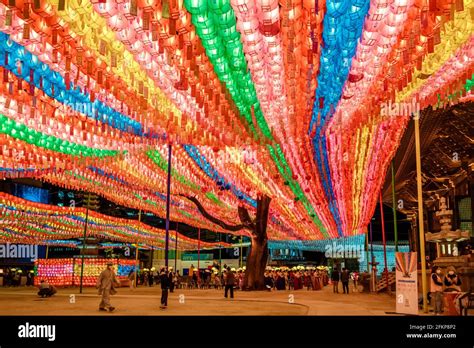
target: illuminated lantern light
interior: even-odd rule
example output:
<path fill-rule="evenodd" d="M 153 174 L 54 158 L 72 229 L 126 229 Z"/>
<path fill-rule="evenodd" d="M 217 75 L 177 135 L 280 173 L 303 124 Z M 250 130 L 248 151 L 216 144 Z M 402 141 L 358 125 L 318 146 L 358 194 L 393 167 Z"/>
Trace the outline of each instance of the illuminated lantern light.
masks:
<path fill-rule="evenodd" d="M 35 214 L 30 221 L 36 223 L 40 226 L 55 225 L 51 231 L 57 234 L 61 233 L 68 238 L 76 238 L 82 235 L 83 227 L 79 225 L 68 222 L 69 219 L 78 220 L 82 224 L 84 221 L 84 208 L 72 208 L 56 207 L 44 204 L 29 202 L 25 200 L 5 194 L 0 195 L 0 202 L 4 207 L 6 201 L 9 206 L 13 200 L 17 206 L 21 203 L 24 216 L 16 218 L 18 219 L 26 219 L 32 208 L 43 212 L 48 211 L 47 215 L 38 216 Z M 90 212 L 89 231 L 92 235 L 104 235 L 110 238 L 117 238 L 112 236 L 119 231 L 118 239 L 131 241 L 136 240 L 136 236 L 140 235 L 140 238 L 151 241 L 151 235 L 159 235 L 161 246 L 164 242 L 163 237 L 163 231 L 154 228 L 137 222 L 138 221 L 110 217 L 93 212 Z M 183 236 L 179 239 L 189 243 L 189 241 L 198 242 Z M 203 247 L 208 248 L 214 245 L 211 243 L 202 243 Z M 81 212 L 79 216 L 71 215 L 64 215 L 63 213 L 73 214 L 77 211 Z M 14 221 L 23 226 L 21 221 Z M 71 235 L 72 227 L 75 234 Z M 51 236 L 47 233 L 46 238 Z M 6 212 L 4 208 L 2 215 Z"/>
<path fill-rule="evenodd" d="M 265 51 L 263 39 L 257 31 L 258 23 L 258 14 L 263 13 L 261 20 L 266 24 L 270 24 L 274 22 L 278 19 L 278 2 L 273 2 L 270 4 L 262 4 L 258 3 L 256 8 L 251 1 L 242 6 L 242 2 L 236 1 L 232 3 L 239 19 L 238 24 L 239 31 L 244 35 L 244 47 L 254 83 L 256 83 L 256 88 L 257 94 L 262 102 L 263 111 L 270 123 L 275 122 L 278 138 L 283 139 L 285 138 L 283 134 L 279 133 L 278 120 L 271 114 L 268 100 L 264 93 L 271 92 L 264 72 L 265 68 L 271 71 L 271 76 L 282 72 L 277 64 L 273 66 L 262 64 L 266 59 L 259 53 Z M 269 62 L 281 61 L 281 49 L 278 43 L 279 38 L 264 38 L 268 41 L 267 48 L 271 55 L 267 58 Z M 274 86 L 274 94 L 285 93 L 281 88 L 283 84 L 273 79 L 270 84 Z M 280 100 L 282 110 L 286 111 L 285 100 Z M 294 163 L 294 156 L 291 155 L 292 163 Z M 278 77 L 283 80 L 283 74 Z M 268 18 L 274 18 L 275 20 L 268 20 Z M 297 169 L 301 166 L 294 165 Z M 285 113 L 281 116 L 285 119 Z"/>

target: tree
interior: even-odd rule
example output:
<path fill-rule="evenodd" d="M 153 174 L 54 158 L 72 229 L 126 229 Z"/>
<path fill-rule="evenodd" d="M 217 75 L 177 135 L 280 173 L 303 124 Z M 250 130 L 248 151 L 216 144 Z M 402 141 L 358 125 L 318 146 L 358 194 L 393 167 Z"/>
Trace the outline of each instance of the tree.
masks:
<path fill-rule="evenodd" d="M 269 209 L 271 198 L 266 195 L 259 195 L 257 198 L 257 209 L 255 219 L 252 219 L 247 209 L 242 206 L 238 206 L 238 214 L 241 224 L 237 225 L 230 225 L 219 219 L 209 214 L 202 205 L 197 198 L 185 195 L 181 195 L 195 204 L 199 211 L 205 218 L 226 230 L 236 232 L 247 228 L 251 233 L 251 248 L 247 259 L 244 283 L 244 288 L 250 290 L 261 290 L 265 288 L 264 283 L 264 274 L 268 257 L 268 245 L 267 228 Z"/>

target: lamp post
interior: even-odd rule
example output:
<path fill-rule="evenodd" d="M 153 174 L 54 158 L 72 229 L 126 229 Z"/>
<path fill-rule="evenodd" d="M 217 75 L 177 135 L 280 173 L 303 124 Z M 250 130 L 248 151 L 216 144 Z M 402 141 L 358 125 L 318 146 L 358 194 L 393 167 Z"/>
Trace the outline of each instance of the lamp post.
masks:
<path fill-rule="evenodd" d="M 243 248 L 242 244 L 243 242 L 243 238 L 241 235 L 240 240 L 240 258 L 239 267 L 241 268 L 243 265 Z"/>
<path fill-rule="evenodd" d="M 198 282 L 200 282 L 200 240 L 201 230 L 202 229 L 198 228 L 198 257 L 197 264 L 198 278 Z"/>
<path fill-rule="evenodd" d="M 371 272 L 370 271 L 369 264 L 369 248 L 368 235 L 368 231 L 366 231 L 365 237 L 365 249 L 366 253 L 367 273 Z"/>
<path fill-rule="evenodd" d="M 82 295 L 83 285 L 83 281 L 84 265 L 85 247 L 87 231 L 88 223 L 88 216 L 90 200 L 90 191 L 88 194 L 86 209 L 86 212 L 84 228 L 83 239 L 81 263 L 80 287 L 80 292 Z"/>
<path fill-rule="evenodd" d="M 220 242 L 219 249 L 219 271 L 222 271 L 221 263 L 222 259 L 221 250 L 222 252 L 222 247 L 221 243 L 222 235 L 223 234 L 219 233 L 219 244 Z"/>
<path fill-rule="evenodd" d="M 167 269 L 168 267 L 169 255 L 168 256 L 169 250 L 169 240 L 170 208 L 170 196 L 171 174 L 171 168 L 172 150 L 172 146 L 170 142 L 168 145 L 168 162 L 167 185 L 166 208 L 166 229 L 165 252 L 165 265 Z"/>
<path fill-rule="evenodd" d="M 390 294 L 391 290 L 389 282 L 388 269 L 387 262 L 386 245 L 385 228 L 384 219 L 383 208 L 382 193 L 380 190 L 379 196 L 380 208 L 381 216 L 382 236 L 383 245 L 384 257 L 384 273 L 387 284 L 387 290 Z"/>
<path fill-rule="evenodd" d="M 394 237 L 395 251 L 398 252 L 398 238 L 397 221 L 396 200 L 395 181 L 394 166 L 393 161 L 392 159 L 391 166 L 391 176 L 392 182 L 391 180 L 392 192 L 392 203 L 394 230 Z"/>
<path fill-rule="evenodd" d="M 178 244 L 178 230 L 179 224 L 177 221 L 176 225 L 175 238 L 175 262 L 174 271 L 177 272 L 177 262 Z"/>
<path fill-rule="evenodd" d="M 371 281 L 371 291 L 375 292 L 376 290 L 377 275 L 376 268 L 378 262 L 376 262 L 375 257 L 373 251 L 373 237 L 372 218 L 369 226 L 370 228 L 370 246 L 371 252 L 370 250 L 371 256 L 371 260 L 370 265 L 372 266 Z"/>
<path fill-rule="evenodd" d="M 138 257 L 139 259 L 139 246 L 138 239 L 136 245 L 135 262 L 135 287 L 137 287 L 138 274 L 139 264 Z M 141 221 L 141 207 L 139 210 L 138 219 L 139 224 Z"/>
<path fill-rule="evenodd" d="M 423 311 L 428 314 L 427 289 L 426 268 L 425 247 L 424 224 L 422 185 L 421 168 L 421 148 L 420 144 L 419 123 L 420 115 L 418 111 L 414 118 L 415 138 L 416 161 L 417 179 L 418 212 L 419 237 L 420 251 L 421 264 L 422 282 L 423 304 Z"/>

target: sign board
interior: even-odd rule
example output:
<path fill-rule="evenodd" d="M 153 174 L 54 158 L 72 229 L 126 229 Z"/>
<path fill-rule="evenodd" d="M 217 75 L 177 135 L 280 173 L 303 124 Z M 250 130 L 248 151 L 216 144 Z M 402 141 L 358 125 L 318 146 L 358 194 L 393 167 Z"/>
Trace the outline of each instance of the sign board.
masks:
<path fill-rule="evenodd" d="M 395 256 L 396 262 L 396 312 L 400 313 L 418 315 L 418 292 L 417 261 L 417 252 L 397 252 Z"/>
<path fill-rule="evenodd" d="M 181 258 L 182 261 L 197 261 L 198 259 L 198 254 L 183 254 Z M 199 260 L 213 260 L 213 254 L 200 254 L 199 256 Z"/>

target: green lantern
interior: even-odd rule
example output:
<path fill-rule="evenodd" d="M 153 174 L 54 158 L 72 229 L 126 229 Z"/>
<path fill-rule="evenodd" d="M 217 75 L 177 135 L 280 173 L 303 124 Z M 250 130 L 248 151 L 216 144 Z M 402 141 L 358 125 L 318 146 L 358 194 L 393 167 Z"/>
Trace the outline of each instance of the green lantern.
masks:
<path fill-rule="evenodd" d="M 186 8 L 190 13 L 194 15 L 207 11 L 207 0 L 184 0 L 184 4 Z"/>
<path fill-rule="evenodd" d="M 208 8 L 217 14 L 222 14 L 227 12 L 231 10 L 232 9 L 231 4 L 229 0 L 208 0 L 207 2 Z"/>

